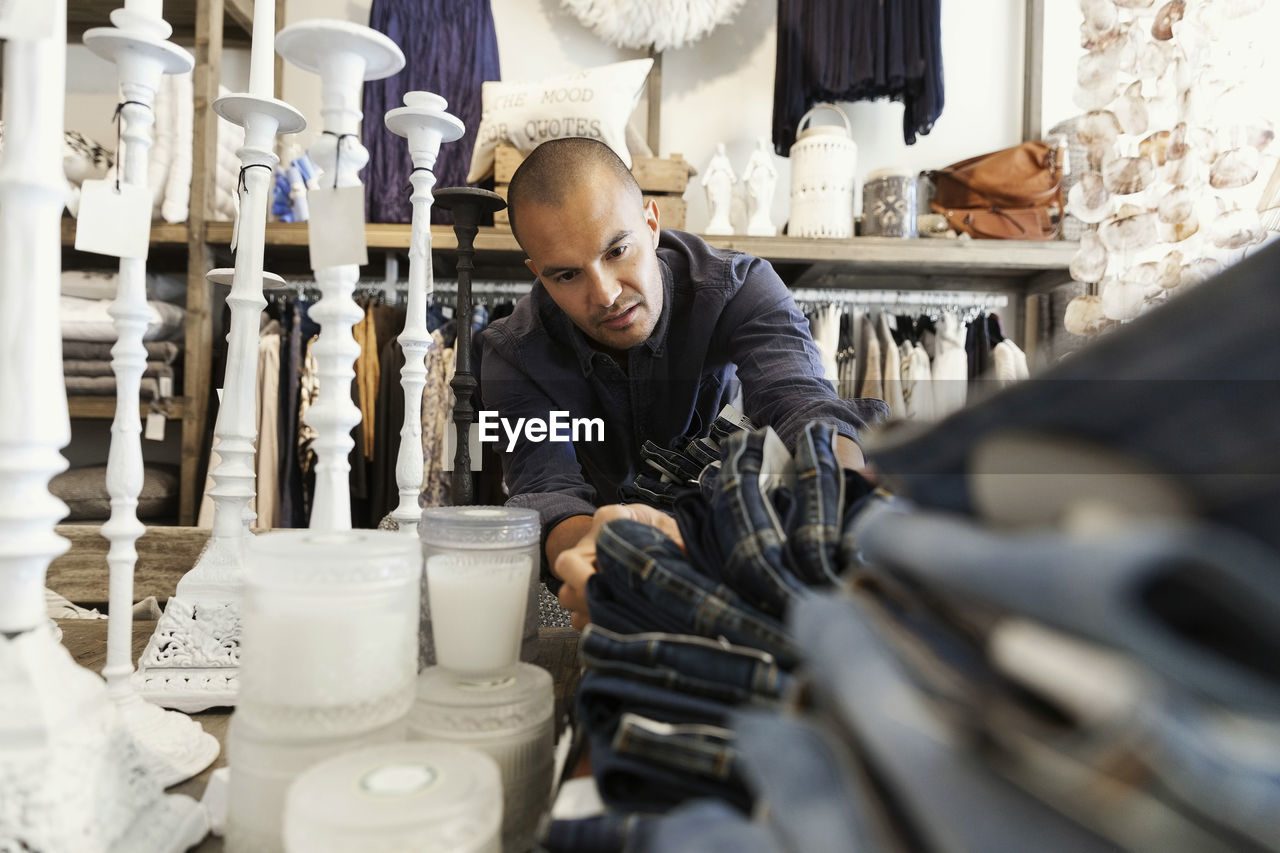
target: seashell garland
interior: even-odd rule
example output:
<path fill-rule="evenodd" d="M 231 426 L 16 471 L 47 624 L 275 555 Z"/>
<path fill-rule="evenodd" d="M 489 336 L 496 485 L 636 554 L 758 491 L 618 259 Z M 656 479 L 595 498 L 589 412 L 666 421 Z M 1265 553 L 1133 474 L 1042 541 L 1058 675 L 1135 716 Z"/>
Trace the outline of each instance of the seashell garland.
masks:
<path fill-rule="evenodd" d="M 1086 112 L 1075 122 L 1076 142 L 1087 151 L 1088 166 L 1067 195 L 1066 211 L 1085 225 L 1078 252 L 1069 267 L 1073 279 L 1097 288 L 1097 293 L 1075 299 L 1068 307 L 1065 325 L 1074 334 L 1093 334 L 1130 319 L 1179 291 L 1211 278 L 1267 236 L 1264 221 L 1255 208 L 1266 176 L 1276 172 L 1275 127 L 1259 110 L 1274 100 L 1275 82 L 1256 72 L 1268 47 L 1267 32 L 1249 17 L 1264 7 L 1264 0 L 1081 0 L 1081 44 L 1087 51 L 1078 64 L 1075 102 Z"/>

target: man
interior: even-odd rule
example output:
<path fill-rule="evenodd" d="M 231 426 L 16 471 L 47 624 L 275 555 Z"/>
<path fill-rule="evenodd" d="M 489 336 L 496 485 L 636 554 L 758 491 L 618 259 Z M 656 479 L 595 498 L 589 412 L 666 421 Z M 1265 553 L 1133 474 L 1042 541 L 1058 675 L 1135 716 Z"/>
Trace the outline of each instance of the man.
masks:
<path fill-rule="evenodd" d="M 840 401 L 825 378 L 805 319 L 769 263 L 741 253 L 713 249 L 695 235 L 660 228 L 656 204 L 646 204 L 631 173 L 609 147 L 595 140 L 574 138 L 545 142 L 532 152 L 513 176 L 508 193 L 511 226 L 537 282 L 511 315 L 490 325 L 480 337 L 482 405 L 512 423 L 518 418 L 548 419 L 552 410 L 604 421 L 604 441 L 567 443 L 523 441 L 504 453 L 505 479 L 511 493 L 509 504 L 537 509 L 542 519 L 546 567 L 561 582 L 560 601 L 575 614 L 575 626 L 585 623 L 585 582 L 590 573 L 595 532 L 605 519 L 628 514 L 655 523 L 662 514 L 635 507 L 608 510 L 592 523 L 597 507 L 618 502 L 618 490 L 639 474 L 641 445 L 648 439 L 666 448 L 674 438 L 703 436 L 730 396 L 734 367 L 742 388 L 744 413 L 758 426 L 773 426 L 790 449 L 806 422 L 822 418 L 838 427 L 837 456 L 845 467 L 862 468 L 864 461 L 856 438 L 860 429 L 888 414 L 881 400 Z"/>

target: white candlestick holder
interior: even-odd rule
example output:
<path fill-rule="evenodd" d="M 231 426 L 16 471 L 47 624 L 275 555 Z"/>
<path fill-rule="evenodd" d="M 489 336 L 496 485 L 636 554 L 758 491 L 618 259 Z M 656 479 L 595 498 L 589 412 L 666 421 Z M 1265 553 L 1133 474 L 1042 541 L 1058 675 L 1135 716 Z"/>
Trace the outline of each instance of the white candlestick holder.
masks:
<path fill-rule="evenodd" d="M 368 162 L 368 153 L 359 140 L 362 82 L 390 77 L 404 67 L 404 55 L 390 38 L 368 27 L 337 20 L 312 20 L 291 25 L 280 31 L 275 48 L 290 63 L 321 76 L 324 131 L 307 153 L 322 171 L 321 185 L 335 188 L 363 186 L 358 173 Z M 351 264 L 314 270 L 322 296 L 309 313 L 320 325 L 321 331 L 313 347 L 318 363 L 319 387 L 317 399 L 303 417 L 315 431 L 316 481 L 309 527 L 337 532 L 351 529 L 349 454 L 355 445 L 350 433 L 362 418 L 351 398 L 350 389 L 360 349 L 353 336 L 353 327 L 364 316 L 352 297 L 359 278 L 359 265 Z"/>
<path fill-rule="evenodd" d="M 67 650 L 56 643 L 44 610 L 44 588 L 48 564 L 68 546 L 53 530 L 67 508 L 48 492 L 49 480 L 67 464 L 58 451 L 70 441 L 70 425 L 60 362 L 58 295 L 60 279 L 60 232 L 65 183 L 61 160 L 66 58 L 65 0 L 50 0 L 54 36 L 40 40 L 9 40 L 3 52 L 3 121 L 11 129 L 0 162 L 0 307 L 6 349 L 0 372 L 0 410 L 10 415 L 0 420 L 0 848 L 48 851 L 133 851 L 175 853 L 196 844 L 209 829 L 204 811 L 190 797 L 166 797 L 99 677 L 75 664 Z"/>
<path fill-rule="evenodd" d="M 254 453 L 257 436 L 255 398 L 260 313 L 266 304 L 263 294 L 264 279 L 279 282 L 279 278 L 263 272 L 266 215 L 276 162 L 274 136 L 302 131 L 307 123 L 301 113 L 285 102 L 249 92 L 220 97 L 212 106 L 221 117 L 245 128 L 245 145 L 237 152 L 242 162 L 239 184 L 240 210 L 236 221 L 235 270 L 214 270 L 209 275 L 213 282 L 232 283 L 227 301 L 231 311 L 226 378 L 213 436 L 221 461 L 212 471 L 214 516 L 210 540 L 194 568 L 182 578 L 142 656 L 134 681 L 143 696 L 157 704 L 190 712 L 217 706 L 235 705 L 238 690 L 240 603 L 244 582 L 244 546 L 249 536 L 250 502 L 255 493 Z M 260 0 L 255 11 L 254 39 L 262 38 L 259 23 L 270 3 Z M 254 66 L 270 60 L 270 52 L 253 51 Z M 251 78 L 270 81 L 269 73 L 251 70 Z"/>
<path fill-rule="evenodd" d="M 173 785 L 200 772 L 218 756 L 219 742 L 188 717 L 144 702 L 132 685 L 132 610 L 137 538 L 146 531 L 136 514 L 143 477 L 139 384 L 147 362 L 143 339 L 149 319 L 145 281 L 145 259 L 120 259 L 117 296 L 110 309 L 117 337 L 112 364 L 117 386 L 116 407 L 108 456 L 107 487 L 111 500 L 111 515 L 101 531 L 109 541 L 109 614 L 106 676 L 109 694 L 164 787 Z M 164 39 L 170 27 L 160 18 L 137 14 L 121 15 L 116 27 L 93 28 L 84 34 L 84 44 L 97 55 L 117 64 L 120 83 L 123 151 L 117 153 L 117 167 L 122 183 L 146 186 L 154 115 L 152 109 L 162 74 L 189 72 L 195 63 L 188 52 Z"/>
<path fill-rule="evenodd" d="M 390 110 L 385 117 L 386 126 L 394 133 L 407 138 L 413 169 L 410 178 L 413 187 L 407 315 L 404 328 L 398 340 L 402 347 L 405 360 L 401 378 L 405 410 L 396 465 L 399 505 L 391 514 L 401 532 L 416 536 L 420 514 L 419 499 L 423 483 L 424 457 L 421 434 L 422 418 L 422 398 L 426 380 L 425 356 L 433 341 L 426 327 L 426 306 L 434 288 L 430 225 L 432 190 L 436 180 L 433 170 L 441 144 L 459 139 L 464 134 L 464 124 L 446 111 L 447 103 L 444 98 L 429 92 L 409 92 L 404 95 L 405 106 Z"/>

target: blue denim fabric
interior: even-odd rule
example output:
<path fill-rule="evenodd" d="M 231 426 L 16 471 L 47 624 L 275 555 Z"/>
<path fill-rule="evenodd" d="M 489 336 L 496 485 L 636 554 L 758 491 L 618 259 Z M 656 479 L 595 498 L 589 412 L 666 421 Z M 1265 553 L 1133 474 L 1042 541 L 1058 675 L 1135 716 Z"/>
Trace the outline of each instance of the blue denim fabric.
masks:
<path fill-rule="evenodd" d="M 614 755 L 632 758 L 643 763 L 656 766 L 682 776 L 689 775 L 718 784 L 742 786 L 733 732 L 726 728 L 699 723 L 671 724 L 629 712 L 622 715 L 610 743 Z"/>
<path fill-rule="evenodd" d="M 777 701 L 790 689 L 791 679 L 770 655 L 757 649 L 721 644 L 703 637 L 648 632 L 620 636 L 592 623 L 584 630 L 579 653 L 588 670 L 616 675 L 684 693 L 730 704 Z"/>
<path fill-rule="evenodd" d="M 1099 339 L 1037 378 L 1019 384 L 955 414 L 921 435 L 887 433 L 887 444 L 867 451 L 886 484 L 923 506 L 971 514 L 975 510 L 968 474 L 973 451 L 983 442 L 1004 432 L 1038 433 L 1088 442 L 1128 455 L 1176 478 L 1190 493 L 1206 518 L 1246 531 L 1275 547 L 1280 547 L 1280 391 L 1280 301 L 1274 294 L 1280 262 L 1280 245 L 1273 245 L 1232 267 L 1217 278 Z"/>
<path fill-rule="evenodd" d="M 989 532 L 960 517 L 937 513 L 911 512 L 881 504 L 860 513 L 851 533 L 868 570 L 906 575 L 940 593 L 983 602 L 1126 651 L 1170 681 L 1228 707 L 1269 715 L 1280 715 L 1280 554 L 1232 531 L 1206 525 L 1154 523 L 1126 529 L 1122 535 L 1088 539 L 1054 533 L 1004 534 Z"/>
<path fill-rule="evenodd" d="M 607 813 L 602 815 L 572 820 L 556 820 L 549 823 L 542 846 L 546 853 L 634 853 L 647 847 L 658 817 L 631 813 Z"/>
<path fill-rule="evenodd" d="M 722 467 L 711 503 L 711 523 L 723 561 L 722 575 L 730 586 L 747 601 L 769 615 L 781 616 L 806 587 L 786 565 L 787 532 L 783 520 L 785 516 L 773 503 L 786 484 L 762 481 L 761 475 L 767 431 L 758 430 L 739 433 L 726 441 Z"/>
<path fill-rule="evenodd" d="M 721 802 L 694 802 L 655 822 L 644 843 L 636 847 L 636 853 L 789 853 L 765 827 L 751 822 Z"/>
<path fill-rule="evenodd" d="M 734 644 L 762 649 L 772 655 L 786 669 L 796 663 L 796 648 L 780 623 L 748 605 L 736 592 L 696 571 L 675 542 L 653 526 L 620 519 L 603 526 L 597 542 L 598 571 L 588 579 L 586 593 L 592 621 L 619 634 L 653 631 L 723 638 Z"/>
<path fill-rule="evenodd" d="M 820 722 L 752 711 L 734 713 L 732 723 L 748 784 L 766 809 L 768 823 L 789 850 L 846 853 L 883 849 L 882 817 L 875 813 L 877 798 L 855 764 L 848 745 L 836 733 Z"/>
<path fill-rule="evenodd" d="M 1028 849 L 1085 853 L 1116 850 L 1114 846 L 1074 823 L 986 768 L 977 756 L 964 747 L 905 676 L 900 665 L 855 602 L 816 595 L 799 601 L 788 622 L 807 654 L 812 674 L 811 686 L 815 703 L 839 722 L 862 748 L 865 756 L 918 837 L 908 848 L 947 851 L 999 851 Z"/>
<path fill-rule="evenodd" d="M 661 812 L 687 800 L 705 796 L 719 797 L 748 810 L 751 801 L 737 769 L 737 758 L 725 725 L 730 706 L 617 677 L 589 672 L 582 678 L 576 701 L 579 722 L 586 730 L 591 748 L 591 767 L 602 799 L 609 807 L 630 811 Z M 668 739 L 661 750 L 652 749 L 653 743 L 634 738 L 634 726 L 623 726 L 627 715 L 638 715 L 653 721 L 678 726 L 704 726 L 725 731 L 708 733 L 705 737 L 682 731 L 690 737 Z"/>
<path fill-rule="evenodd" d="M 1223 715 L 1219 709 L 1178 695 L 1169 695 L 1149 703 L 1141 710 L 1142 756 L 1156 771 L 1162 780 L 1190 809 L 1247 835 L 1268 849 L 1280 849 L 1280 823 L 1275 817 L 1280 811 L 1280 757 L 1275 746 L 1280 740 L 1276 719 L 1242 718 L 1239 714 Z"/>

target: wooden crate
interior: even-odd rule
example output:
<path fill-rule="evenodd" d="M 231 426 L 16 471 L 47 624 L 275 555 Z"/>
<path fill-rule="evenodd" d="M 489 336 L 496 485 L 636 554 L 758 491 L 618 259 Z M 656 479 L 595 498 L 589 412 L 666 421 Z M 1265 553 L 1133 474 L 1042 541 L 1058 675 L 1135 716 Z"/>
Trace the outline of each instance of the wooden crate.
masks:
<path fill-rule="evenodd" d="M 696 173 L 679 153 L 666 158 L 634 157 L 631 171 L 642 191 L 646 203 L 651 200 L 657 203 L 661 227 L 685 229 L 687 204 L 683 198 L 690 176 Z M 509 183 L 515 171 L 526 156 L 512 146 L 499 145 L 495 155 L 495 191 L 505 199 Z M 510 228 L 506 209 L 495 214 L 495 227 Z"/>

